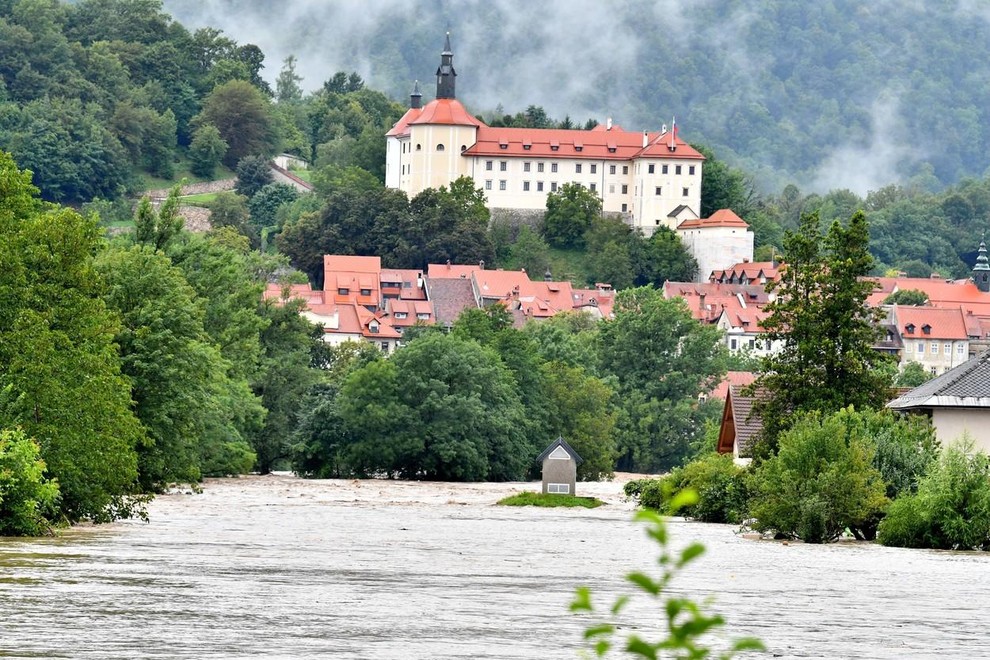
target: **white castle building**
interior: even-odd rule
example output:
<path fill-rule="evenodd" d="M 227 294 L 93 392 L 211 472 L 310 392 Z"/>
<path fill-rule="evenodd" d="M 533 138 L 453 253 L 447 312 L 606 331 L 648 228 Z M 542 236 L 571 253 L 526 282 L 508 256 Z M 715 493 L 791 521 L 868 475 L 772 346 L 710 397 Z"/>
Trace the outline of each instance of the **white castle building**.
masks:
<path fill-rule="evenodd" d="M 470 114 L 455 96 L 455 73 L 448 33 L 437 74 L 436 99 L 423 106 L 417 84 L 411 97 L 410 108 L 387 134 L 386 186 L 403 190 L 411 197 L 428 188 L 447 186 L 462 175 L 471 178 L 484 191 L 489 208 L 539 212 L 545 209 L 547 195 L 569 181 L 579 183 L 600 196 L 604 213 L 621 214 L 630 225 L 649 237 L 658 225 L 676 229 L 681 222 L 699 218 L 704 156 L 677 137 L 676 126 L 656 132 L 629 132 L 608 122 L 591 130 L 541 129 L 491 127 Z"/>

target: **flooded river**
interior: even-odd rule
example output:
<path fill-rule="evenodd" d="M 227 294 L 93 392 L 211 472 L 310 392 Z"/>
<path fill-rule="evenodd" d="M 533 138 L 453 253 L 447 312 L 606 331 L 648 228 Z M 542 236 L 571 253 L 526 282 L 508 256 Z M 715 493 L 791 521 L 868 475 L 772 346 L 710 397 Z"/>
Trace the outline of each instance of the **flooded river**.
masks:
<path fill-rule="evenodd" d="M 580 494 L 596 494 L 610 504 L 594 510 L 493 507 L 498 498 L 539 484 L 426 484 L 373 481 L 304 481 L 281 475 L 206 482 L 203 493 L 160 496 L 150 507 L 151 522 L 71 529 L 57 539 L 0 539 L 0 657 L 89 658 L 576 658 L 585 621 L 566 611 L 576 585 L 588 585 L 605 600 L 628 589 L 620 577 L 628 571 L 651 569 L 656 553 L 621 496 L 621 483 L 588 484 Z M 727 617 L 725 636 L 759 635 L 776 658 L 990 658 L 990 555 L 890 549 L 868 544 L 842 543 L 824 547 L 749 540 L 736 535 L 733 527 L 674 521 L 671 527 L 676 544 L 702 540 L 709 549 L 674 585 L 676 592 L 715 597 L 712 609 Z M 628 627 L 639 627 L 646 637 L 660 616 L 644 602 L 629 610 Z"/>

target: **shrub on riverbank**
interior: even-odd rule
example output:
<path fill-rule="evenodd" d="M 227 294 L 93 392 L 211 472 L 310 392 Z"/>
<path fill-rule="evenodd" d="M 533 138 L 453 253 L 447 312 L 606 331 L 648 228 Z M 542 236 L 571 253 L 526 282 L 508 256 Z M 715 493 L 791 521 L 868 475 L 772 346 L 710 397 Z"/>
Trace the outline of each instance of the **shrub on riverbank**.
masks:
<path fill-rule="evenodd" d="M 55 504 L 59 492 L 57 483 L 44 477 L 45 464 L 40 455 L 40 449 L 36 442 L 19 430 L 0 430 L 0 536 L 40 535 L 50 531 L 51 525 L 48 518 L 55 512 Z"/>
<path fill-rule="evenodd" d="M 746 470 L 734 464 L 732 455 L 712 453 L 674 470 L 668 475 L 660 479 L 647 479 L 631 481 L 624 486 L 626 495 L 637 499 L 641 506 L 673 515 L 670 505 L 673 497 L 682 490 L 693 489 L 699 496 L 697 503 L 682 508 L 681 515 L 705 522 L 724 523 L 740 523 L 746 517 L 747 503 Z"/>
<path fill-rule="evenodd" d="M 879 526 L 878 540 L 882 545 L 917 548 L 956 549 L 990 549 L 990 459 L 985 453 L 974 453 L 972 441 L 965 438 L 961 443 L 948 446 L 927 475 L 921 480 L 916 494 L 903 496 L 893 502 Z"/>
<path fill-rule="evenodd" d="M 566 507 L 597 508 L 605 503 L 595 497 L 580 497 L 571 495 L 555 494 L 547 494 L 531 492 L 524 492 L 498 500 L 497 504 L 508 506 Z"/>
<path fill-rule="evenodd" d="M 850 408 L 825 417 L 816 412 L 803 417 L 779 438 L 779 453 L 761 464 L 752 475 L 753 495 L 749 508 L 757 520 L 755 528 L 761 531 L 773 531 L 788 537 L 799 538 L 812 544 L 834 541 L 848 528 L 859 528 L 879 518 L 889 501 L 885 495 L 886 485 L 881 474 L 872 464 L 875 451 L 875 443 L 861 415 Z"/>

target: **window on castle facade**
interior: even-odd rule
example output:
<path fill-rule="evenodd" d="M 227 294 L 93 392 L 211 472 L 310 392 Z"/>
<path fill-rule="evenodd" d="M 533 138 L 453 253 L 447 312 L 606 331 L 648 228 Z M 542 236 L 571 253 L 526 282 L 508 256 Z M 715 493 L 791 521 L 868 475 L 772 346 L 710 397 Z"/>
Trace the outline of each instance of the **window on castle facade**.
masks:
<path fill-rule="evenodd" d="M 500 171 L 507 171 L 507 161 L 500 161 Z"/>
<path fill-rule="evenodd" d="M 667 164 L 663 164 L 661 170 L 662 174 L 668 174 L 669 172 L 669 167 Z"/>
<path fill-rule="evenodd" d="M 623 175 L 627 175 L 628 173 L 628 166 L 626 165 L 625 164 L 622 168 L 622 173 Z"/>
<path fill-rule="evenodd" d="M 538 192 L 542 192 L 544 189 L 544 184 L 542 181 L 538 181 L 540 182 L 537 182 L 537 190 Z"/>
<path fill-rule="evenodd" d="M 591 184 L 590 182 L 590 191 L 595 192 L 596 192 L 596 183 L 592 182 Z"/>
<path fill-rule="evenodd" d="M 557 182 L 551 182 L 551 192 L 556 192 L 558 188 L 557 187 Z"/>
<path fill-rule="evenodd" d="M 628 186 L 627 184 L 623 184 L 621 187 L 621 193 L 624 194 L 628 194 Z"/>
<path fill-rule="evenodd" d="M 616 174 L 616 165 L 610 165 L 609 168 L 609 174 L 613 175 Z"/>
<path fill-rule="evenodd" d="M 523 167 L 523 171 L 526 172 L 530 172 L 531 170 L 531 163 L 529 162 L 524 162 Z"/>
<path fill-rule="evenodd" d="M 551 172 L 554 173 L 558 172 L 558 164 L 554 162 L 555 163 L 551 163 Z"/>
<path fill-rule="evenodd" d="M 662 187 L 658 186 L 655 188 L 655 192 L 656 196 L 661 196 L 662 192 Z"/>
<path fill-rule="evenodd" d="M 528 181 L 524 181 L 523 184 L 523 191 L 529 191 L 530 189 L 530 182 Z"/>
<path fill-rule="evenodd" d="M 689 189 L 685 187 L 685 188 L 682 189 L 682 194 L 685 198 L 686 197 L 689 195 Z"/>
<path fill-rule="evenodd" d="M 655 172 L 655 165 L 653 164 L 649 164 L 648 167 L 648 173 L 650 174 L 654 174 Z"/>
<path fill-rule="evenodd" d="M 593 174 L 597 173 L 597 164 L 591 164 L 590 167 L 590 172 Z"/>
<path fill-rule="evenodd" d="M 507 186 L 507 181 L 505 180 L 500 180 L 499 183 L 499 189 L 502 191 L 506 190 Z"/>
<path fill-rule="evenodd" d="M 695 173 L 695 167 L 696 166 L 692 165 L 690 166 L 689 167 L 689 175 L 694 175 Z"/>
<path fill-rule="evenodd" d="M 675 175 L 680 175 L 682 172 L 682 166 L 680 165 L 676 165 L 675 168 Z"/>
<path fill-rule="evenodd" d="M 487 162 L 486 160 L 486 165 L 485 170 L 489 171 L 493 170 L 493 161 L 489 160 Z"/>
<path fill-rule="evenodd" d="M 537 172 L 541 173 L 544 172 L 544 164 L 543 162 L 539 162 L 538 164 L 537 162 Z"/>
<path fill-rule="evenodd" d="M 485 183 L 485 189 L 487 190 L 491 190 L 492 188 L 492 180 L 486 180 Z"/>

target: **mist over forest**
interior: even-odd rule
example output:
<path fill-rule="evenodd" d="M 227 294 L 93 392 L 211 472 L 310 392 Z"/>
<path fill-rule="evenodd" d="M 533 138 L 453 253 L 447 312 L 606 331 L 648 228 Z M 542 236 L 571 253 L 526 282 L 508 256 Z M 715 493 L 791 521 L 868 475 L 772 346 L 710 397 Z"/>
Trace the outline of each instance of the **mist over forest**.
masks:
<path fill-rule="evenodd" d="M 404 101 L 415 79 L 422 80 L 428 98 L 445 31 L 451 31 L 459 97 L 474 113 L 519 112 L 531 105 L 543 106 L 555 120 L 569 116 L 576 122 L 609 117 L 628 130 L 656 129 L 676 116 L 683 138 L 713 146 L 721 157 L 753 173 L 762 188 L 772 192 L 793 181 L 806 190 L 849 189 L 861 195 L 895 181 L 935 189 L 986 173 L 990 140 L 990 4 L 973 0 L 930 2 L 827 0 L 810 3 L 798 0 L 739 3 L 729 0 L 592 2 L 585 0 L 549 0 L 537 3 L 508 0 L 326 2 L 315 0 L 165 0 L 163 8 L 189 27 L 216 26 L 240 42 L 258 44 L 266 55 L 265 77 L 274 80 L 286 55 L 295 54 L 306 89 L 316 89 L 337 70 L 357 71 L 371 87 Z"/>

